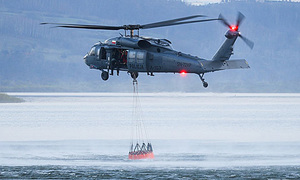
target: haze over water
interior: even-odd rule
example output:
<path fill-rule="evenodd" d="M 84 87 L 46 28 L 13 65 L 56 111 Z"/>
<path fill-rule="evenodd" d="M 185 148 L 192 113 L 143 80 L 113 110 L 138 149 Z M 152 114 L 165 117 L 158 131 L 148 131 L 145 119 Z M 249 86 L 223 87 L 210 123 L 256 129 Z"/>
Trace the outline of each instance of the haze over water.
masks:
<path fill-rule="evenodd" d="M 180 178 L 185 177 L 196 178 L 237 177 L 300 178 L 300 111 L 300 94 L 236 94 L 158 93 L 140 94 L 140 99 L 142 106 L 145 124 L 154 149 L 155 159 L 150 161 L 131 161 L 127 159 L 131 136 L 133 99 L 132 94 L 120 93 L 13 93 L 25 99 L 26 103 L 16 104 L 0 104 L 0 162 L 1 177 L 30 178 L 80 177 L 109 178 L 141 177 L 144 173 L 146 178 L 157 178 L 164 174 L 169 178 Z"/>

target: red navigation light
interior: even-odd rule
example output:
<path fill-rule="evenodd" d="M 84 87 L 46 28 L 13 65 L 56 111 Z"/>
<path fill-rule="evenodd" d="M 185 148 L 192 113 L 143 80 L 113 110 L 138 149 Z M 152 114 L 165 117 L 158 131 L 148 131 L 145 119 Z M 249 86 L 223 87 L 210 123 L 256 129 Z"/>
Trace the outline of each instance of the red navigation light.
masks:
<path fill-rule="evenodd" d="M 230 26 L 230 29 L 233 31 L 235 31 L 239 28 L 236 26 Z"/>
<path fill-rule="evenodd" d="M 185 70 L 181 70 L 183 71 L 180 71 L 180 75 L 184 77 L 184 75 L 185 77 L 187 72 Z"/>

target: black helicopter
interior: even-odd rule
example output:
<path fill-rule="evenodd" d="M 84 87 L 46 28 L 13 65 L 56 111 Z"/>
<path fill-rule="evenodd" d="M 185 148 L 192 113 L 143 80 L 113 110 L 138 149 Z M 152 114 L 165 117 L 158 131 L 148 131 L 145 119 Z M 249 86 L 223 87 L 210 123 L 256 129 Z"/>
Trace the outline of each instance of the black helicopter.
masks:
<path fill-rule="evenodd" d="M 229 69 L 237 69 L 250 68 L 246 60 L 242 59 L 238 60 L 228 60 L 233 53 L 233 46 L 238 36 L 249 46 L 252 50 L 254 43 L 240 34 L 239 27 L 245 16 L 239 12 L 237 18 L 236 25 L 230 25 L 221 14 L 215 19 L 210 19 L 190 20 L 196 18 L 207 17 L 203 15 L 197 15 L 180 18 L 142 25 L 138 24 L 134 25 L 112 26 L 94 25 L 70 24 L 54 23 L 41 23 L 42 25 L 49 24 L 55 25 L 56 27 L 88 29 L 103 30 L 125 30 L 125 36 L 116 37 L 107 40 L 103 43 L 96 43 L 84 57 L 85 63 L 92 69 L 97 69 L 102 71 L 101 78 L 106 81 L 114 72 L 116 70 L 118 76 L 120 71 L 126 71 L 131 74 L 131 77 L 135 80 L 140 72 L 144 72 L 154 77 L 153 73 L 193 73 L 198 74 L 205 88 L 209 85 L 208 84 L 203 77 L 205 73 Z M 211 60 L 208 60 L 173 50 L 170 41 L 166 39 L 147 38 L 145 37 L 139 36 L 139 30 L 184 24 L 210 21 L 214 21 L 219 20 L 230 29 L 225 33 L 226 40 Z M 133 34 L 135 29 L 138 34 Z"/>

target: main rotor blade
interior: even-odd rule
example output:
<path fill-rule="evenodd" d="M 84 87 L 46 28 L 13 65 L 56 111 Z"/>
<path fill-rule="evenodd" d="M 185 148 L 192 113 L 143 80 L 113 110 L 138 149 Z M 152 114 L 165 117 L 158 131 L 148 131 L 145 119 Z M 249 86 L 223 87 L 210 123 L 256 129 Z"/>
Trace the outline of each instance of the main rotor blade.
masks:
<path fill-rule="evenodd" d="M 238 14 L 236 26 L 239 27 L 240 23 L 241 24 L 245 17 L 241 12 L 238 12 Z"/>
<path fill-rule="evenodd" d="M 192 21 L 183 21 L 186 20 L 199 17 L 207 17 L 203 15 L 193 15 L 195 16 L 191 16 L 180 18 L 154 23 L 143 25 L 135 24 L 137 25 L 131 25 L 115 26 L 111 26 L 95 25 L 75 24 L 54 23 L 39 23 L 42 25 L 50 24 L 51 25 L 55 25 L 56 27 L 71 28 L 89 29 L 114 30 L 119 30 L 121 29 L 128 30 L 147 29 L 159 27 L 170 26 L 175 25 L 192 23 L 210 21 L 217 20 L 221 20 L 219 19 L 208 19 Z"/>
<path fill-rule="evenodd" d="M 254 42 L 253 42 L 245 37 L 241 35 L 239 35 L 244 42 L 245 42 L 252 50 L 254 46 Z"/>
<path fill-rule="evenodd" d="M 221 19 L 205 19 L 203 20 L 188 21 L 180 22 L 176 22 L 167 24 L 163 24 L 156 26 L 147 27 L 141 26 L 141 29 L 146 29 L 160 27 L 170 26 L 183 24 L 187 24 L 201 22 L 212 21 L 219 20 Z"/>
<path fill-rule="evenodd" d="M 89 29 L 94 29 L 111 30 L 117 30 L 124 29 L 127 27 L 121 26 L 110 26 L 94 25 L 89 25 L 75 24 L 71 24 L 55 23 L 39 23 L 42 25 L 50 24 L 52 25 L 56 25 L 56 27 L 70 28 L 74 28 Z"/>
<path fill-rule="evenodd" d="M 223 14 L 219 14 L 218 20 L 219 18 L 223 23 L 223 24 L 229 28 L 230 30 L 231 26 L 227 21 L 222 15 Z"/>
<path fill-rule="evenodd" d="M 159 22 L 153 23 L 142 25 L 141 26 L 142 29 L 146 29 L 158 27 L 165 26 L 169 24 L 174 23 L 180 21 L 182 21 L 194 18 L 201 17 L 207 17 L 204 15 L 193 15 L 195 16 L 191 16 L 180 18 L 169 20 Z"/>

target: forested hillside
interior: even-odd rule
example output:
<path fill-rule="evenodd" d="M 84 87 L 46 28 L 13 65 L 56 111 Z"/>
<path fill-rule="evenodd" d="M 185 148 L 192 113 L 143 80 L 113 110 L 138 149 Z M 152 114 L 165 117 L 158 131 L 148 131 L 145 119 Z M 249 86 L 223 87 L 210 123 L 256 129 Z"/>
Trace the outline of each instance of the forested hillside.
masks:
<path fill-rule="evenodd" d="M 202 6 L 192 6 L 176 0 L 100 0 L 0 0 L 0 92 L 15 91 L 64 91 L 87 92 L 91 91 L 98 92 L 130 92 L 132 88 L 131 78 L 124 72 L 118 77 L 113 75 L 106 83 L 100 79 L 100 71 L 91 70 L 83 63 L 83 57 L 93 44 L 99 41 L 103 41 L 108 38 L 119 36 L 124 31 L 104 31 L 55 28 L 40 25 L 41 22 L 77 23 L 110 25 L 143 24 L 197 14 L 202 14 L 216 18 L 221 12 L 231 23 L 235 22 L 237 12 L 240 11 L 247 17 L 240 27 L 241 33 L 255 43 L 254 49 L 250 50 L 240 38 L 236 42 L 232 59 L 246 59 L 252 69 L 223 71 L 205 74 L 205 78 L 209 85 L 207 89 L 203 88 L 198 75 L 189 75 L 182 77 L 177 74 L 157 74 L 153 77 L 143 75 L 139 76 L 140 91 L 145 92 L 176 91 L 193 92 L 300 92 L 300 74 L 299 70 L 300 62 L 300 3 L 277 2 L 267 3 L 248 3 L 244 2 L 213 4 Z M 227 30 L 220 22 L 206 22 L 202 23 L 160 28 L 140 31 L 141 35 L 168 39 L 172 41 L 174 49 L 204 58 L 211 59 L 225 39 L 224 35 Z"/>

